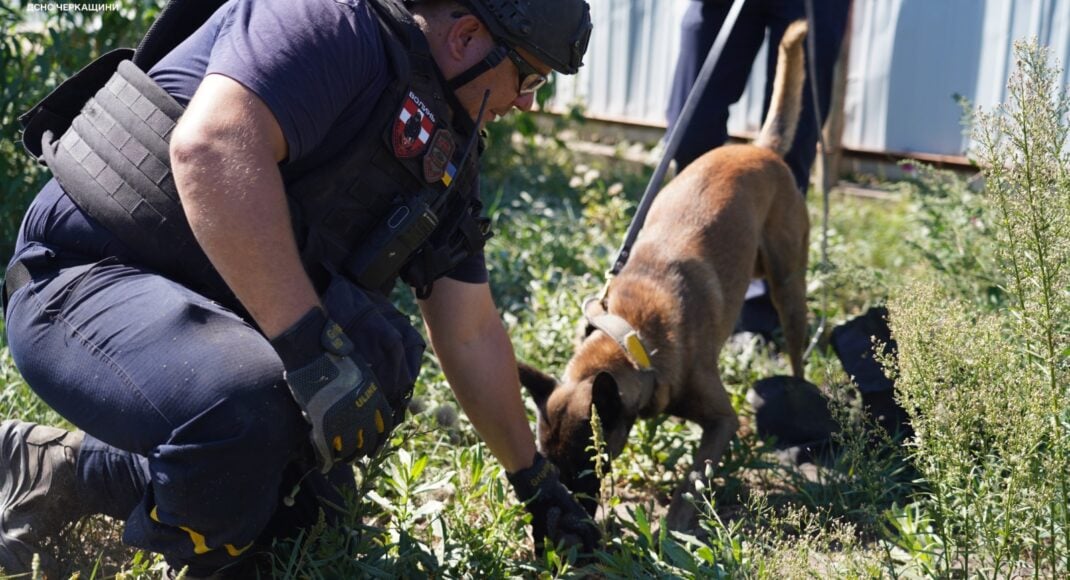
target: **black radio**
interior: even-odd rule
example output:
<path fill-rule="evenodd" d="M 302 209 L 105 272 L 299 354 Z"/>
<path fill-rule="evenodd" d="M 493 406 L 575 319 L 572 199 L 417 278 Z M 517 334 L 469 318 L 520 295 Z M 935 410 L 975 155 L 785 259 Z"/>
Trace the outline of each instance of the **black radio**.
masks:
<path fill-rule="evenodd" d="M 355 276 L 357 282 L 368 289 L 379 289 L 399 272 L 403 265 L 429 237 L 438 224 L 438 217 L 425 200 L 425 196 L 419 195 L 407 199 L 389 210 L 384 218 L 371 232 L 349 259 L 347 269 L 351 275 Z"/>

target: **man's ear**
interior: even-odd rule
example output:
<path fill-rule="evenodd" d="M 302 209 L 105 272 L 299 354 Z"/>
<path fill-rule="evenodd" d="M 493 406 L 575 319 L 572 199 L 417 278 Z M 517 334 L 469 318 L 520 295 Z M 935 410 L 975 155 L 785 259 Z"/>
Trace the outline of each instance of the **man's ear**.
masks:
<path fill-rule="evenodd" d="M 447 47 L 451 57 L 458 61 L 467 61 L 473 58 L 466 52 L 473 49 L 481 31 L 487 34 L 484 30 L 483 25 L 474 15 L 466 15 L 453 21 L 447 33 L 446 38 Z"/>
<path fill-rule="evenodd" d="M 518 362 L 518 369 L 520 382 L 528 391 L 540 412 L 545 415 L 545 406 L 548 398 L 557 385 L 557 381 L 553 377 L 538 370 L 524 363 Z"/>
<path fill-rule="evenodd" d="M 595 377 L 592 387 L 592 403 L 595 407 L 603 424 L 607 429 L 620 418 L 623 408 L 623 404 L 618 384 L 611 374 L 602 371 Z"/>

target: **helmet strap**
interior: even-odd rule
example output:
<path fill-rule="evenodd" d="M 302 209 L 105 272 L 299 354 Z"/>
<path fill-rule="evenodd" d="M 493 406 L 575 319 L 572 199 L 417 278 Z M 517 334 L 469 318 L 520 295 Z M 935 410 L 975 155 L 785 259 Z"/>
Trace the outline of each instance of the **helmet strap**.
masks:
<path fill-rule="evenodd" d="M 495 44 L 495 47 L 487 55 L 483 60 L 477 63 L 448 81 L 449 88 L 454 91 L 467 84 L 487 71 L 495 67 L 506 57 L 508 50 L 502 44 Z"/>

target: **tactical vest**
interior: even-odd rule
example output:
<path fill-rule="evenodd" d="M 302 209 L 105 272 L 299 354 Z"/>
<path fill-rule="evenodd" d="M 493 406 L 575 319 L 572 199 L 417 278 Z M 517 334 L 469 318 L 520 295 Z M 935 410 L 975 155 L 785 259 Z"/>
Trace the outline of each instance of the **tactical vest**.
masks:
<path fill-rule="evenodd" d="M 303 263 L 321 291 L 332 274 L 342 274 L 370 290 L 388 292 L 399 275 L 422 296 L 429 294 L 432 283 L 470 255 L 479 252 L 490 235 L 487 219 L 479 217 L 477 133 L 474 125 L 454 99 L 431 56 L 426 38 L 397 0 L 371 0 L 393 78 L 377 102 L 364 128 L 333 159 L 314 167 L 300 161 L 280 167 Z M 102 56 L 62 85 L 22 118 L 25 148 L 43 160 L 75 203 L 125 243 L 140 262 L 212 294 L 230 294 L 191 233 L 171 174 L 168 140 L 184 109 L 142 71 L 155 62 L 139 62 L 138 55 L 126 49 Z M 137 51 L 143 53 L 150 36 L 164 27 L 168 11 L 176 12 L 170 4 Z M 193 30 L 188 28 L 177 40 L 173 29 L 161 31 L 172 47 Z M 63 114 L 81 107 L 77 116 Z M 106 78 L 103 88 L 96 80 Z"/>

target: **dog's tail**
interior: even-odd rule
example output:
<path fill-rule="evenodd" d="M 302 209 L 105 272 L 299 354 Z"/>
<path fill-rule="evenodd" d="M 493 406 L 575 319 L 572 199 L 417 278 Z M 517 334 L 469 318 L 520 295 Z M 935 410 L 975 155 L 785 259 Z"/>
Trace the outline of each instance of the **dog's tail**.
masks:
<path fill-rule="evenodd" d="M 800 114 L 803 88 L 805 77 L 804 42 L 807 31 L 807 24 L 805 20 L 798 20 L 787 28 L 779 44 L 777 68 L 771 100 L 770 110 L 755 145 L 773 150 L 783 157 L 790 148 L 794 138 Z"/>

